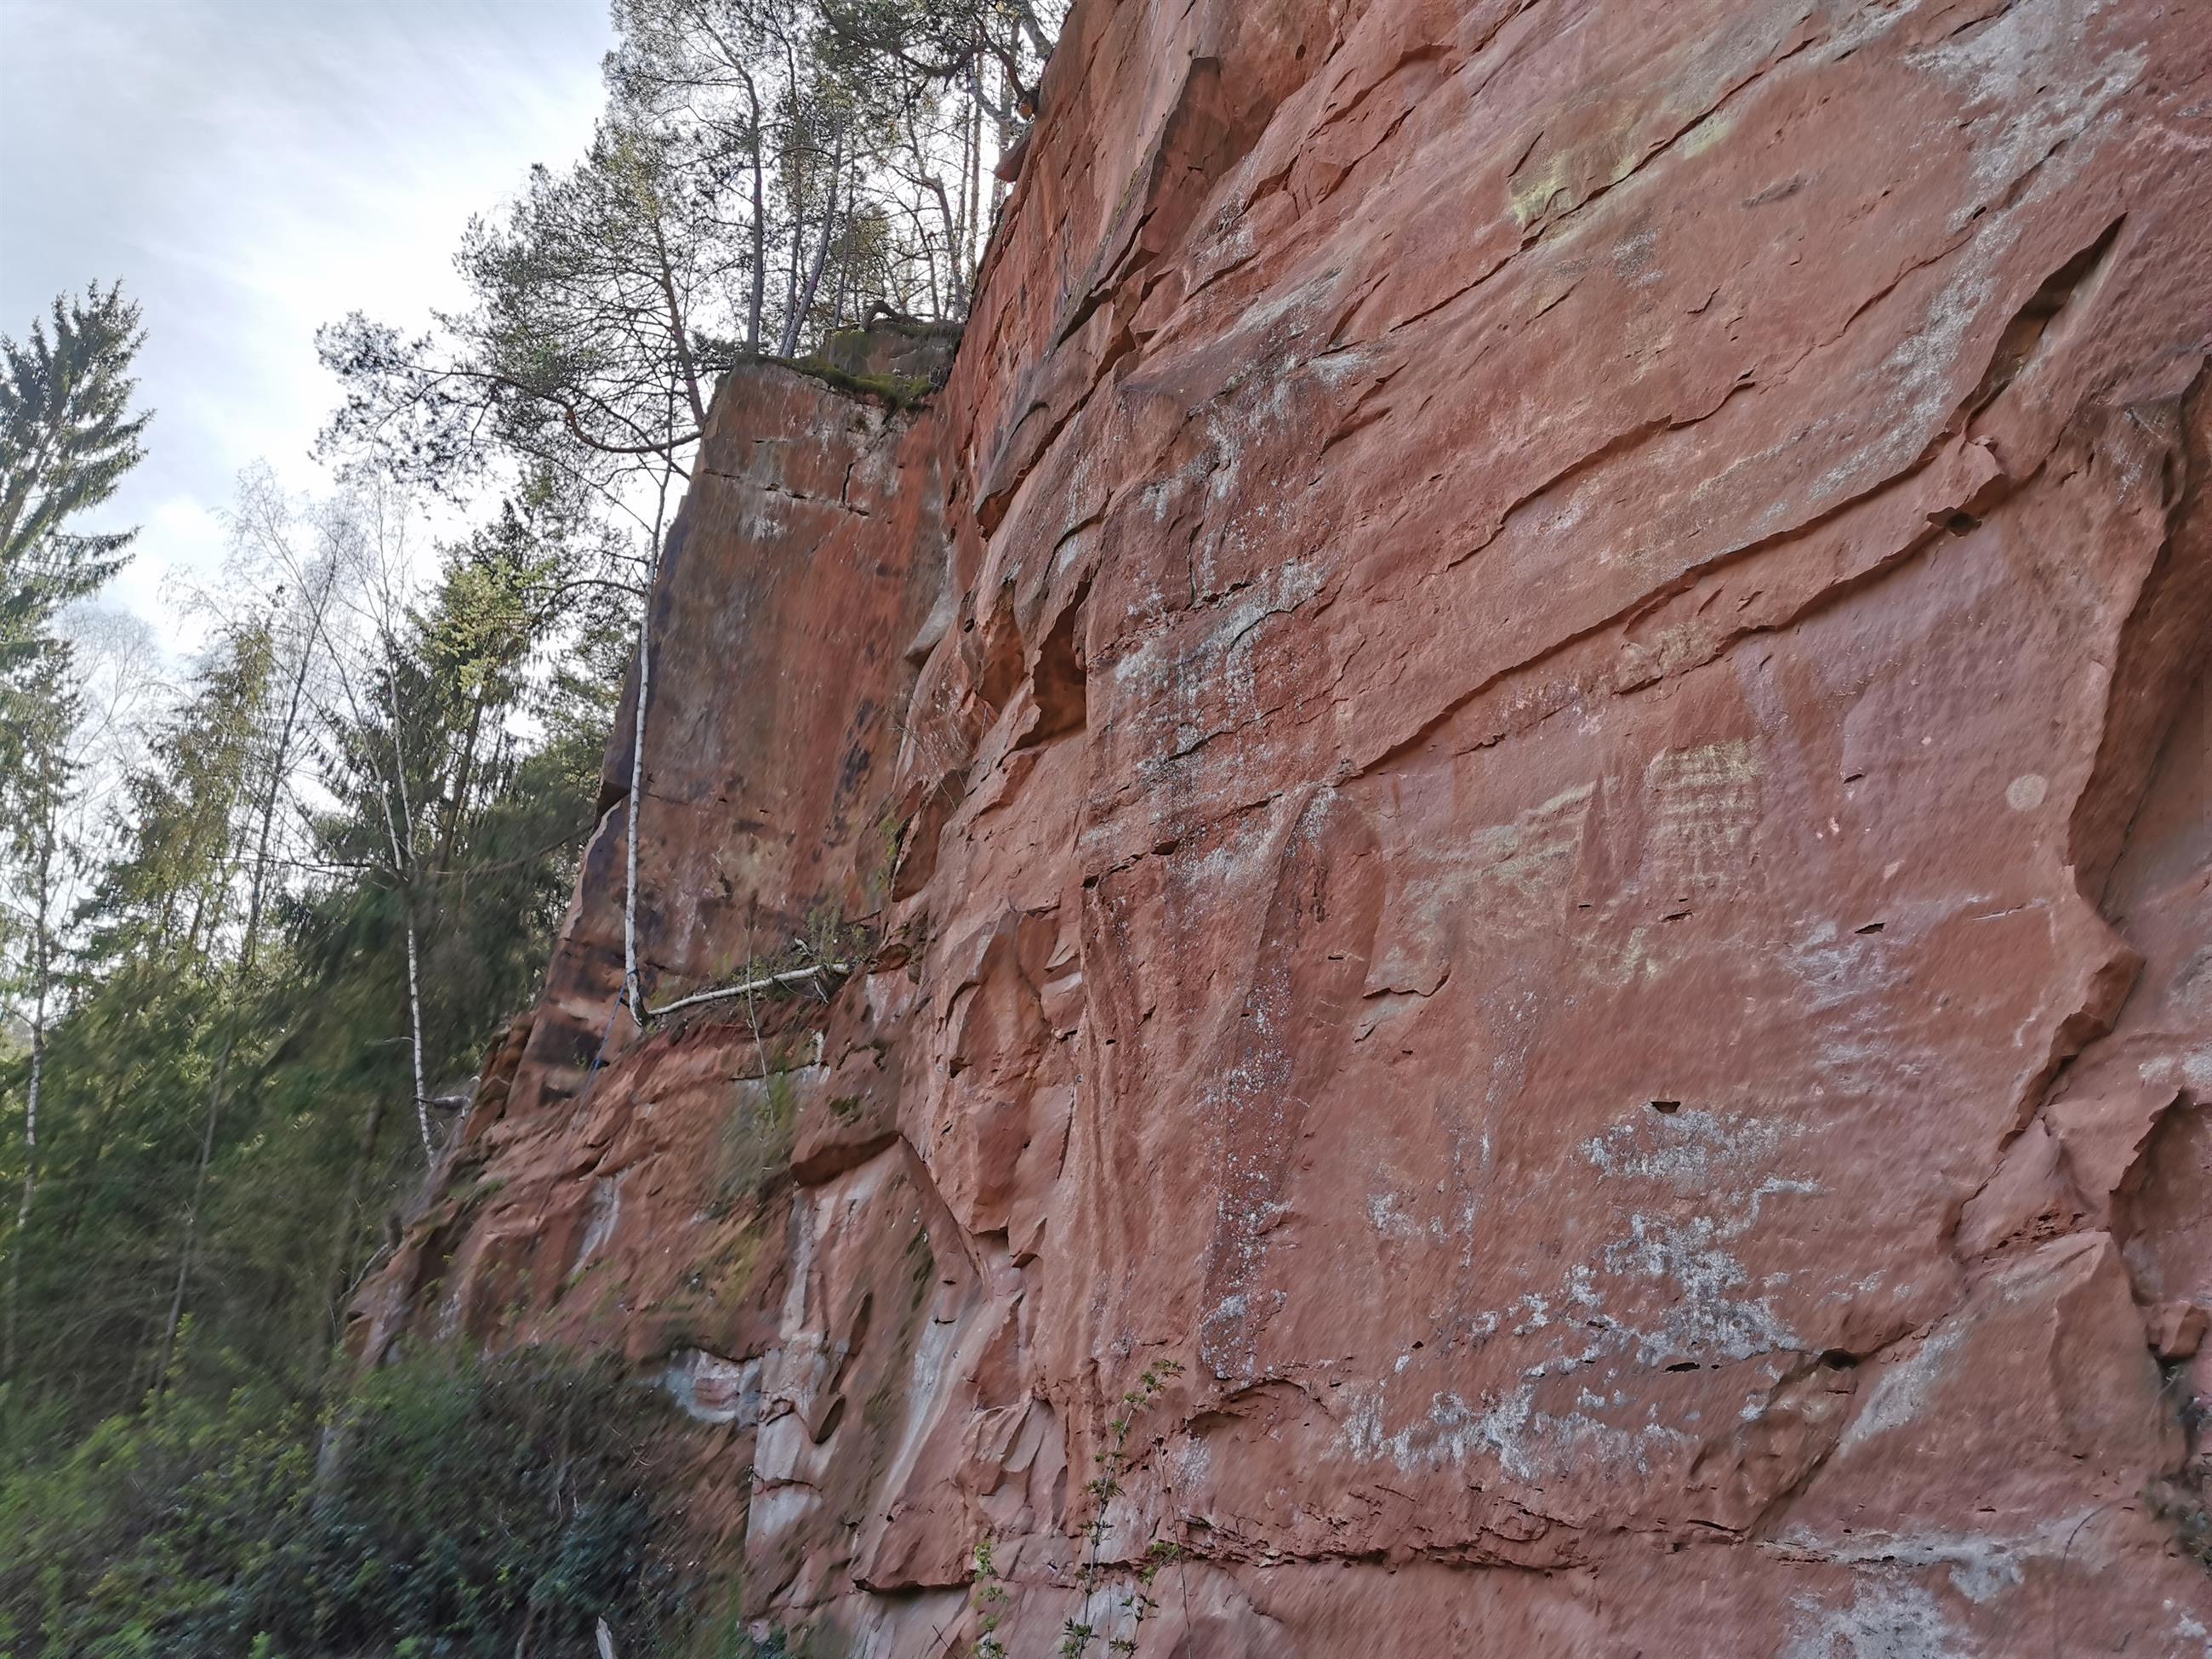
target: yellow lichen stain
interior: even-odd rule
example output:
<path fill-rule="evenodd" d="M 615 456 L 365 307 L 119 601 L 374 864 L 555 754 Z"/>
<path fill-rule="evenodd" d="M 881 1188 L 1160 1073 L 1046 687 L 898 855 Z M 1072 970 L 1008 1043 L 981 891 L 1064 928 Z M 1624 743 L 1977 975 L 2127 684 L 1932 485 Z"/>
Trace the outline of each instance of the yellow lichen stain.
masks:
<path fill-rule="evenodd" d="M 1486 829 L 1476 836 L 1473 864 L 1481 896 L 1492 905 L 1518 908 L 1540 904 L 1557 893 L 1578 852 L 1595 784 L 1583 783 L 1563 791 L 1508 823 Z"/>
<path fill-rule="evenodd" d="M 1684 156 L 1693 158 L 1709 152 L 1724 140 L 1735 125 L 1731 118 L 1717 112 L 1706 117 L 1681 137 L 1676 147 Z"/>
<path fill-rule="evenodd" d="M 1653 143 L 1650 112 L 1625 106 L 1616 112 L 1620 123 L 1581 143 L 1555 151 L 1532 168 L 1526 161 L 1509 182 L 1510 208 L 1516 224 L 1525 232 L 1540 222 L 1554 220 L 1577 209 L 1599 190 L 1612 188 L 1631 177 L 1667 144 Z M 1734 125 L 1730 118 L 1717 112 L 1702 118 L 1671 143 L 1671 148 L 1687 159 L 1704 155 L 1722 143 Z M 1582 182 L 1589 179 L 1601 181 L 1593 190 Z"/>
<path fill-rule="evenodd" d="M 1567 788 L 1510 821 L 1478 830 L 1462 842 L 1438 842 L 1409 856 L 1379 931 L 1371 983 L 1433 988 L 1465 939 L 1477 931 L 1490 938 L 1508 938 L 1555 927 L 1581 848 L 1596 786 L 1586 783 Z"/>
<path fill-rule="evenodd" d="M 763 1241 L 760 1234 L 749 1227 L 739 1229 L 706 1264 L 713 1275 L 714 1298 L 726 1305 L 739 1302 L 750 1289 L 761 1263 Z"/>
<path fill-rule="evenodd" d="M 1574 151 L 1556 152 L 1532 173 L 1517 173 L 1509 182 L 1510 211 L 1517 226 L 1525 231 L 1540 219 L 1556 216 L 1553 207 L 1554 198 L 1564 196 L 1571 205 Z M 1567 210 L 1564 205 L 1557 212 Z"/>
<path fill-rule="evenodd" d="M 1646 854 L 1646 878 L 1671 891 L 1735 885 L 1742 877 L 1745 851 L 1759 814 L 1759 759 L 1748 740 L 1735 739 L 1686 749 L 1662 751 L 1645 767 L 1644 780 L 1650 828 Z"/>
<path fill-rule="evenodd" d="M 1648 925 L 1640 925 L 1633 929 L 1621 953 L 1618 965 L 1620 981 L 1624 986 L 1638 979 L 1656 977 L 1662 966 L 1658 955 L 1651 947 L 1650 929 Z"/>

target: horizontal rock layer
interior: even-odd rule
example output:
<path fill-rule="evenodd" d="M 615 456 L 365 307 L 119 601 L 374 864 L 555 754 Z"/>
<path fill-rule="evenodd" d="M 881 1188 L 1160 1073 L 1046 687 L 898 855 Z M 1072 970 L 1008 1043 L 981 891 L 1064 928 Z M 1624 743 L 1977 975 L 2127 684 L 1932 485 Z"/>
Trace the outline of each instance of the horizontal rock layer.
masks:
<path fill-rule="evenodd" d="M 2204 1653 L 2212 1617 L 2200 1422 L 2212 1364 L 2194 1352 L 2212 1296 L 2212 25 L 2191 4 L 2082 0 L 1079 0 L 946 386 L 920 412 L 882 407 L 771 365 L 728 377 L 656 592 L 638 849 L 640 963 L 652 1002 L 781 976 L 639 1030 L 621 1009 L 628 738 L 543 1002 L 495 1056 L 441 1200 L 361 1303 L 363 1351 L 439 1333 L 618 1345 L 702 1423 L 694 1512 L 758 1615 L 917 1657 L 994 1635 L 1010 1654 L 1051 1653 L 1067 1620 L 1150 1656 Z"/>

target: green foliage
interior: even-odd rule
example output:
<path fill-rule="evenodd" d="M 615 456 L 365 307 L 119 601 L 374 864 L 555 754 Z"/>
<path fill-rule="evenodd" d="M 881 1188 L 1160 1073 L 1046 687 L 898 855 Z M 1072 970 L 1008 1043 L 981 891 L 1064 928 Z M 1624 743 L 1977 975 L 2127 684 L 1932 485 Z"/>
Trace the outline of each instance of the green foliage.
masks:
<path fill-rule="evenodd" d="M 151 739 L 149 762 L 127 779 L 123 812 L 131 829 L 125 854 L 108 868 L 93 904 L 95 924 L 89 952 L 97 960 L 174 950 L 195 957 L 206 951 L 226 920 L 231 885 L 233 841 L 255 781 L 258 717 L 269 701 L 280 667 L 270 617 L 257 612 L 225 625 L 184 702 L 164 720 Z"/>
<path fill-rule="evenodd" d="M 1034 112 L 1036 79 L 1066 8 L 1062 4 L 1030 5 L 1024 0 L 822 0 L 822 16 L 840 57 L 883 78 L 910 78 L 926 82 L 947 82 L 975 76 L 982 64 L 997 65 L 1005 76 L 1015 106 L 1008 112 L 1025 116 Z"/>
<path fill-rule="evenodd" d="M 40 630 L 111 568 L 126 538 L 73 532 L 136 457 L 142 420 L 125 419 L 137 313 L 109 289 L 7 351 L 0 528 L 6 539 L 7 748 L 0 755 L 0 1656 L 514 1652 L 525 1625 L 544 1652 L 571 1650 L 580 1620 L 641 1605 L 635 1575 L 647 1532 L 631 1446 L 578 1425 L 628 1419 L 627 1384 L 427 1362 L 374 1377 L 343 1412 L 340 1479 L 310 1467 L 343 1309 L 421 1194 L 418 1094 L 462 1095 L 487 1046 L 535 995 L 595 808 L 600 761 L 636 608 L 606 533 L 572 484 L 541 470 L 519 478 L 500 513 L 442 554 L 427 591 L 410 581 L 404 501 L 364 492 L 305 512 L 250 479 L 235 516 L 243 560 L 220 599 L 211 643 L 180 692 L 106 763 L 112 817 L 94 824 L 84 787 L 89 713 L 76 656 Z"/>
<path fill-rule="evenodd" d="M 0 742 L 0 851 L 22 876 L 29 908 L 43 908 L 52 902 L 46 866 L 60 855 L 59 821 L 76 778 L 77 768 L 69 745 L 82 716 L 82 699 L 66 672 L 70 660 L 68 647 L 58 645 L 21 662 L 12 683 L 0 684 L 0 707 L 8 716 L 6 734 Z"/>
<path fill-rule="evenodd" d="M 633 1654 L 684 1626 L 684 1589 L 659 1555 L 650 1447 L 658 1407 L 611 1367 L 535 1350 L 486 1361 L 437 1352 L 371 1374 L 319 1431 L 298 1407 L 254 1388 L 210 1402 L 185 1395 L 103 1423 L 65 1456 L 45 1467 L 0 1458 L 0 1650 L 24 1659 L 227 1659 L 247 1652 L 485 1656 L 580 1652 L 602 1617 Z M 38 1427 L 0 1401 L 4 1449 Z"/>
<path fill-rule="evenodd" d="M 1185 1368 L 1177 1361 L 1161 1358 L 1145 1367 L 1135 1385 L 1119 1398 L 1097 1460 L 1097 1472 L 1085 1485 L 1095 1508 L 1088 1531 L 1089 1553 L 1075 1576 L 1089 1607 L 1092 1595 L 1109 1583 L 1110 1576 L 1101 1558 L 1110 1504 L 1121 1492 L 1121 1478 L 1127 1468 L 1128 1437 L 1139 1417 Z M 1127 1632 L 1107 1639 L 1106 1649 L 1112 1653 L 1134 1653 L 1142 1624 L 1158 1608 L 1149 1590 L 1158 1573 L 1181 1553 L 1170 1541 L 1154 1539 L 1133 1574 L 1125 1576 L 1121 1589 L 1124 1610 L 1129 1619 Z M 1101 1634 L 1095 1625 L 1073 1617 L 1064 1626 L 1058 1653 L 1065 1659 L 1080 1659 Z"/>
<path fill-rule="evenodd" d="M 974 1578 L 969 1598 L 978 1610 L 976 1623 L 977 1635 L 974 1648 L 975 1659 L 1006 1659 L 1006 1649 L 997 1633 L 1003 1622 L 1008 1595 L 995 1566 L 994 1540 L 987 1536 L 975 1546 L 972 1559 Z"/>
<path fill-rule="evenodd" d="M 23 1135 L 0 1139 L 0 1182 L 28 1200 L 0 1209 L 9 1365 L 19 1400 L 57 1403 L 74 1431 L 129 1407 L 162 1376 L 177 1315 L 193 1315 L 200 1332 L 176 1385 L 207 1399 L 248 1382 L 294 1399 L 314 1396 L 345 1298 L 417 1191 L 424 1164 L 414 1119 L 407 933 L 418 938 L 423 1073 L 430 1090 L 461 1093 L 488 1046 L 536 993 L 586 831 L 630 614 L 595 586 L 580 608 L 562 585 L 598 565 L 592 533 L 554 492 L 524 490 L 496 520 L 447 551 L 437 586 L 365 639 L 335 626 L 376 593 L 330 563 L 361 531 L 356 514 L 319 527 L 323 554 L 293 564 L 282 590 L 236 605 L 182 698 L 158 722 L 119 794 L 122 835 L 81 921 L 54 914 L 69 971 L 52 973 L 35 1167 Z M 19 1123 L 27 1101 L 30 1055 L 0 1051 L 0 1100 Z M 27 984 L 40 957 L 27 939 L 15 951 Z M 11 810 L 10 823 L 32 827 L 52 817 Z M 18 867 L 33 867 L 28 844 L 9 848 Z"/>
<path fill-rule="evenodd" d="M 441 316 L 436 332 L 411 339 L 356 313 L 318 336 L 323 360 L 349 387 L 325 441 L 349 453 L 371 452 L 392 475 L 443 489 L 502 457 L 522 457 L 605 483 L 697 440 L 711 391 L 696 356 L 694 316 L 729 279 L 736 256 L 712 215 L 699 214 L 671 136 L 616 112 L 604 121 L 585 160 L 562 173 L 538 166 L 503 216 L 471 220 L 457 261 L 477 302 L 469 312 Z"/>
<path fill-rule="evenodd" d="M 722 1132 L 717 1154 L 716 1189 L 720 1204 L 726 1208 L 752 1197 L 787 1166 L 796 1133 L 798 1116 L 796 1091 L 789 1071 L 775 1071 L 758 1079 L 741 1079 L 734 1085 L 736 1098 Z"/>
<path fill-rule="evenodd" d="M 141 436 L 150 416 L 128 414 L 136 384 L 128 372 L 143 338 L 137 309 L 114 286 L 53 301 L 49 319 L 34 320 L 26 343 L 0 336 L 0 696 L 13 694 L 16 679 L 47 644 L 47 627 L 58 607 L 93 592 L 118 567 L 132 532 L 88 533 L 69 527 L 83 514 L 106 501 L 143 455 Z M 14 764 L 12 745 L 0 735 L 0 766 Z M 1 708 L 12 722 L 21 719 L 10 698 Z"/>
<path fill-rule="evenodd" d="M 878 400 L 893 409 L 912 409 L 925 401 L 935 387 L 927 378 L 896 374 L 871 375 L 849 373 L 822 356 L 811 356 L 791 362 L 790 367 L 848 394 Z"/>
<path fill-rule="evenodd" d="M 334 1407 L 331 1357 L 349 1297 L 420 1207 L 425 1160 L 490 1043 L 535 994 L 599 799 L 602 753 L 637 625 L 636 538 L 611 530 L 625 514 L 657 538 L 686 475 L 719 368 L 766 349 L 847 391 L 900 406 L 926 393 L 922 381 L 854 374 L 867 358 L 837 331 L 886 309 L 957 328 L 998 200 L 989 160 L 1025 117 L 1057 9 L 990 0 L 617 0 L 607 110 L 587 156 L 565 173 L 538 169 L 507 210 L 472 224 L 459 259 L 471 303 L 419 341 L 355 317 L 320 342 L 349 390 L 329 437 L 368 467 L 346 495 L 302 514 L 265 480 L 247 485 L 234 524 L 249 561 L 218 598 L 211 644 L 182 690 L 107 763 L 85 758 L 83 678 L 53 620 L 118 566 L 131 534 L 84 527 L 139 459 L 147 416 L 131 410 L 139 314 L 115 287 L 58 302 L 21 345 L 0 339 L 0 885 L 12 906 L 0 922 L 0 1656 L 452 1655 L 576 1652 L 605 1613 L 627 1657 L 686 1629 L 673 1590 L 648 1568 L 654 1525 L 626 1384 L 529 1358 L 478 1366 L 431 1355 L 377 1376 Z M 725 1197 L 735 1204 L 786 1167 L 799 1115 L 792 1078 L 764 1048 L 720 1149 Z M 394 477 L 445 489 L 490 479 L 506 497 L 420 581 Z M 859 958 L 866 935 L 823 915 L 777 954 L 808 969 Z M 714 1641 L 726 1656 L 809 1650 L 730 1626 Z M 105 763 L 114 811 L 93 826 L 89 779 Z"/>

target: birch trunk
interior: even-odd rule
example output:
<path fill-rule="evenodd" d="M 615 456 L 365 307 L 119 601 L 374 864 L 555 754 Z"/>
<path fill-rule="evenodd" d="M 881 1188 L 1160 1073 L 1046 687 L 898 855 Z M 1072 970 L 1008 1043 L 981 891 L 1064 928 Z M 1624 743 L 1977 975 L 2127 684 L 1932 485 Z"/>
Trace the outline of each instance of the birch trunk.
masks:
<path fill-rule="evenodd" d="M 661 555 L 669 475 L 664 472 L 657 507 L 637 646 L 638 678 L 632 734 L 633 749 L 625 826 L 624 975 L 621 1000 L 629 1007 L 635 1028 L 642 1032 L 646 1016 L 639 974 L 636 918 L 641 804 L 645 776 L 644 759 L 647 709 L 651 684 L 651 625 Z"/>
<path fill-rule="evenodd" d="M 270 757 L 268 781 L 260 804 L 253 866 L 250 880 L 246 924 L 237 970 L 240 979 L 251 970 L 258 943 L 258 930 L 264 908 L 270 846 L 276 804 L 289 771 L 291 749 L 302 703 L 316 630 L 319 628 L 322 605 L 327 602 L 330 586 L 326 580 L 323 593 L 318 597 L 308 637 L 299 651 L 276 744 Z"/>

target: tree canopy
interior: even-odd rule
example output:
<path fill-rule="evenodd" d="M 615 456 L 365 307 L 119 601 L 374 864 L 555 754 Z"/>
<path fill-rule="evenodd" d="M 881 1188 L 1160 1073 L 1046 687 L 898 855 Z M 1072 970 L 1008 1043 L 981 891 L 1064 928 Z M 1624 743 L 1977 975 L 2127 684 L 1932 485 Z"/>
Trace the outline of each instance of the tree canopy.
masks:
<path fill-rule="evenodd" d="M 136 383 L 129 371 L 143 339 L 138 309 L 115 285 L 54 301 L 49 318 L 34 320 L 25 343 L 0 337 L 0 567 L 9 585 L 9 621 L 44 622 L 58 605 L 93 591 L 113 572 L 133 532 L 89 533 L 66 528 L 77 516 L 106 501 L 144 453 L 141 438 L 151 415 L 129 413 Z"/>
<path fill-rule="evenodd" d="M 1000 191 L 990 164 L 1027 118 L 1058 15 L 1006 0 L 615 0 L 619 45 L 605 63 L 609 101 L 589 151 L 568 169 L 537 168 L 505 210 L 472 221 L 456 259 L 471 303 L 413 332 L 356 313 L 322 331 L 322 357 L 345 386 L 345 400 L 322 436 L 325 451 L 416 484 L 459 490 L 505 464 L 556 467 L 614 495 L 643 475 L 681 475 L 702 429 L 715 373 L 745 356 L 797 356 L 877 309 L 939 321 L 963 318 Z"/>
<path fill-rule="evenodd" d="M 136 384 L 130 371 L 143 338 L 138 308 L 113 284 L 54 300 L 48 317 L 34 319 L 24 342 L 0 336 L 0 766 L 20 766 L 23 729 L 37 718 L 25 701 L 38 696 L 43 676 L 34 659 L 52 647 L 52 624 L 60 608 L 95 591 L 119 568 L 135 532 L 79 529 L 83 515 L 107 502 L 144 453 L 142 439 L 151 414 L 130 412 Z"/>

